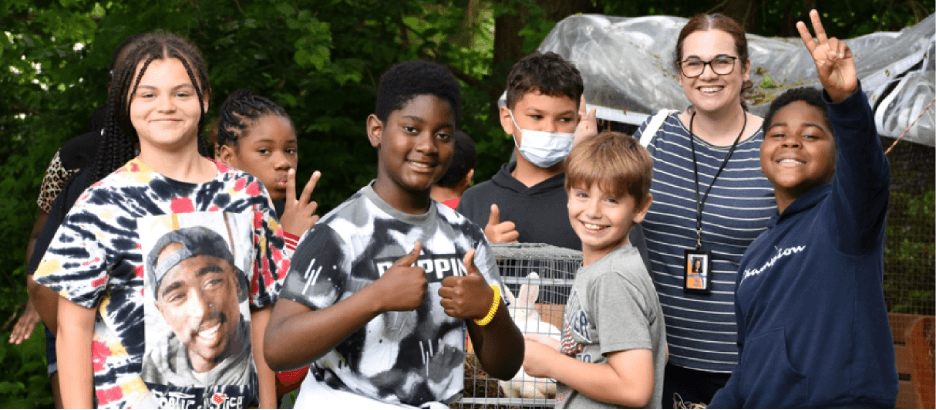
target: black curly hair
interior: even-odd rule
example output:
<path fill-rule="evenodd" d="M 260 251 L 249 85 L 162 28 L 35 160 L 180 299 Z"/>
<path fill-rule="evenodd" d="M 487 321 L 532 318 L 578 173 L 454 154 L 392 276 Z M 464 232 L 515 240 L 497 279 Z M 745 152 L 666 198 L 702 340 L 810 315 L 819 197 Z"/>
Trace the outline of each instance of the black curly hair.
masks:
<path fill-rule="evenodd" d="M 477 159 L 477 154 L 475 145 L 470 136 L 460 130 L 456 130 L 453 135 L 454 149 L 451 161 L 448 169 L 444 175 L 436 182 L 436 185 L 448 188 L 454 188 L 468 173 L 476 165 Z"/>
<path fill-rule="evenodd" d="M 212 130 L 210 139 L 216 142 L 217 146 L 224 145 L 237 146 L 240 138 L 246 134 L 246 130 L 257 120 L 264 115 L 276 115 L 287 120 L 295 130 L 294 122 L 283 108 L 265 97 L 256 94 L 247 89 L 238 89 L 229 96 L 220 107 L 218 122 Z"/>
<path fill-rule="evenodd" d="M 416 97 L 423 95 L 433 95 L 441 99 L 448 101 L 455 116 L 456 129 L 460 122 L 461 95 L 460 85 L 446 66 L 434 62 L 423 60 L 414 60 L 399 63 L 392 66 L 381 76 L 377 90 L 375 114 L 381 122 L 386 123 L 391 112 L 402 109 L 404 105 Z"/>
<path fill-rule="evenodd" d="M 584 91 L 583 80 L 579 71 L 574 65 L 553 52 L 541 53 L 537 51 L 524 57 L 512 66 L 507 76 L 506 103 L 508 108 L 512 110 L 517 102 L 528 92 L 537 91 L 545 95 L 556 97 L 564 96 L 570 98 L 577 106 Z"/>
<path fill-rule="evenodd" d="M 810 87 L 800 87 L 788 90 L 783 93 L 772 101 L 764 118 L 763 126 L 765 133 L 769 130 L 773 118 L 780 109 L 796 101 L 802 101 L 817 108 L 822 114 L 824 124 L 834 137 L 834 130 L 831 125 L 827 110 L 827 104 L 822 96 L 822 91 L 818 89 Z"/>

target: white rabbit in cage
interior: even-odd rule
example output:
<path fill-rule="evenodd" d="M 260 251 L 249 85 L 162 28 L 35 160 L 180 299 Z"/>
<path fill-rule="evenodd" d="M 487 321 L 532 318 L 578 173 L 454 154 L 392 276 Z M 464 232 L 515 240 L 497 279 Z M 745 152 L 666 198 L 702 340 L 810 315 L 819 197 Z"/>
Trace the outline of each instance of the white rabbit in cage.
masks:
<path fill-rule="evenodd" d="M 527 282 L 520 287 L 518 297 L 515 298 L 511 291 L 505 287 L 504 294 L 510 303 L 509 310 L 510 315 L 518 327 L 525 336 L 531 336 L 536 335 L 538 339 L 552 338 L 556 343 L 548 343 L 558 349 L 561 335 L 560 330 L 550 323 L 542 321 L 535 308 L 535 303 L 539 295 L 539 275 L 535 272 L 531 272 L 527 277 Z M 498 382 L 500 386 L 508 397 L 535 398 L 539 399 L 554 398 L 556 393 L 556 385 L 552 379 L 538 378 L 527 375 L 522 366 L 517 373 L 511 380 Z"/>

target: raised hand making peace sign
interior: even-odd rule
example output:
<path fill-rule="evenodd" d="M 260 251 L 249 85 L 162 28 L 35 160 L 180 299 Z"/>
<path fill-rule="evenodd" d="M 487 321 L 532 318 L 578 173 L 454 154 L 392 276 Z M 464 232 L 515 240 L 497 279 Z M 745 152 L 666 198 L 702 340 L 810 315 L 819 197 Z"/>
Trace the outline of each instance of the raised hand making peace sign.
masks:
<path fill-rule="evenodd" d="M 315 214 L 318 204 L 310 198 L 313 193 L 316 185 L 321 176 L 320 171 L 315 171 L 310 178 L 303 190 L 299 198 L 296 198 L 296 186 L 295 182 L 296 174 L 296 169 L 289 169 L 287 177 L 287 181 L 286 200 L 283 215 L 279 218 L 284 231 L 297 236 L 301 236 L 319 220 L 319 216 Z"/>
<path fill-rule="evenodd" d="M 834 37 L 828 38 L 818 13 L 814 8 L 809 14 L 816 35 L 815 40 L 804 22 L 797 22 L 796 26 L 805 45 L 809 51 L 816 65 L 820 81 L 833 102 L 841 102 L 854 93 L 858 88 L 857 74 L 852 52 L 845 42 Z"/>

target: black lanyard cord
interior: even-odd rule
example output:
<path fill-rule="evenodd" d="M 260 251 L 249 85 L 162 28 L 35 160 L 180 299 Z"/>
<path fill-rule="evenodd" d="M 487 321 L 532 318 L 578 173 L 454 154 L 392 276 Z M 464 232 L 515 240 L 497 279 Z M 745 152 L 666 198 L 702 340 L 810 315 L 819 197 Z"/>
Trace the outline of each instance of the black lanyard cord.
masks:
<path fill-rule="evenodd" d="M 696 111 L 693 111 L 690 120 L 689 130 L 690 134 L 689 138 L 691 145 L 693 160 L 695 183 L 696 217 L 696 226 L 697 240 L 696 249 L 701 251 L 702 221 L 702 213 L 704 204 L 716 180 L 727 164 L 739 142 L 745 130 L 747 121 L 747 113 L 743 110 L 743 126 L 737 137 L 731 146 L 726 157 L 722 163 L 704 194 L 700 200 L 700 195 L 698 171 L 694 141 L 693 126 Z"/>

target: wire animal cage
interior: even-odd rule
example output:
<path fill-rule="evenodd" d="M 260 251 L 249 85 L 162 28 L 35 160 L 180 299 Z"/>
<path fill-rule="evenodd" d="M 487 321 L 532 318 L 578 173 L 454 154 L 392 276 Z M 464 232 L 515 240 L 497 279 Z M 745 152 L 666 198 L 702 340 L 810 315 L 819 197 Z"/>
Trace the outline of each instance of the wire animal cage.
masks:
<path fill-rule="evenodd" d="M 491 244 L 505 288 L 505 296 L 512 303 L 508 308 L 513 319 L 524 334 L 539 334 L 554 339 L 557 347 L 561 336 L 562 320 L 565 304 L 570 292 L 575 273 L 582 265 L 582 255 L 580 251 L 543 244 Z M 452 407 L 461 408 L 554 408 L 556 387 L 552 379 L 534 378 L 525 374 L 522 369 L 509 381 L 499 381 L 489 376 L 481 369 L 470 343 L 466 341 L 467 350 L 465 368 L 463 397 Z"/>

